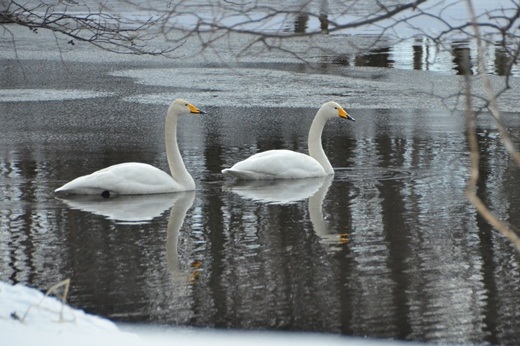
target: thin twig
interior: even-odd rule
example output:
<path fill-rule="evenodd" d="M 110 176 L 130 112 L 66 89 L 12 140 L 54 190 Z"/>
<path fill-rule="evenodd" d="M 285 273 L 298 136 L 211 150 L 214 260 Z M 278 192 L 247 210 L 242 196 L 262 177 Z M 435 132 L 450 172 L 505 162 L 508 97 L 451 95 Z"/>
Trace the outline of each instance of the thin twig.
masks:
<path fill-rule="evenodd" d="M 23 317 L 19 320 L 23 323 L 29 312 L 32 308 L 36 306 L 40 306 L 44 299 L 52 293 L 59 298 L 61 298 L 62 304 L 60 312 L 60 317 L 59 322 L 64 322 L 63 315 L 63 310 L 66 304 L 66 302 L 70 285 L 70 279 L 66 279 L 56 284 L 51 287 L 37 304 L 33 304 L 29 306 Z M 64 289 L 63 295 L 60 296 L 57 292 L 58 287 L 59 288 L 63 286 Z"/>
<path fill-rule="evenodd" d="M 465 75 L 466 95 L 466 119 L 470 151 L 471 165 L 470 178 L 466 192 L 467 199 L 472 203 L 483 218 L 510 241 L 520 254 L 520 237 L 505 223 L 493 214 L 477 194 L 477 184 L 479 176 L 479 154 L 478 143 L 476 134 L 475 117 L 472 106 L 471 85 L 471 78 L 468 71 Z M 483 81 L 490 104 L 491 111 L 502 136 L 502 140 L 509 154 L 514 157 L 518 155 L 511 143 L 508 135 L 501 124 L 499 108 L 492 90 L 491 84 L 485 70 L 485 51 L 483 48 L 483 43 L 480 39 L 480 32 L 476 20 L 475 12 L 473 6 L 472 0 L 467 0 L 468 9 L 471 19 L 477 42 L 479 61 L 479 67 L 483 77 Z"/>

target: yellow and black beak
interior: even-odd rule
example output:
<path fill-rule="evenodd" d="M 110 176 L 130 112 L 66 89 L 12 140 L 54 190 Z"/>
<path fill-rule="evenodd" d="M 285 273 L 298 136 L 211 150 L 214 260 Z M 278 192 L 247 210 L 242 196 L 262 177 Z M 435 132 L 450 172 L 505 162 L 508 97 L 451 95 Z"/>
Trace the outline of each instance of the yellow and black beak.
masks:
<path fill-rule="evenodd" d="M 190 113 L 195 114 L 205 114 L 207 113 L 199 109 L 193 105 L 192 104 L 188 104 L 188 107 L 190 111 Z"/>
<path fill-rule="evenodd" d="M 338 115 L 342 118 L 352 121 L 355 121 L 355 119 L 348 114 L 343 108 L 339 108 L 338 111 Z"/>

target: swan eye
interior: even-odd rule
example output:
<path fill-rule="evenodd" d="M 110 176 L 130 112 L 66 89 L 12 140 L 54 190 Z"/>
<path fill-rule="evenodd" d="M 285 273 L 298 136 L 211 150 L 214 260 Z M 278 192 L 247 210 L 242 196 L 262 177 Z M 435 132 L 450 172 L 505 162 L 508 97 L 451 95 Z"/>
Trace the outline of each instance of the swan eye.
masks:
<path fill-rule="evenodd" d="M 186 102 L 185 106 L 188 107 L 188 104 Z"/>

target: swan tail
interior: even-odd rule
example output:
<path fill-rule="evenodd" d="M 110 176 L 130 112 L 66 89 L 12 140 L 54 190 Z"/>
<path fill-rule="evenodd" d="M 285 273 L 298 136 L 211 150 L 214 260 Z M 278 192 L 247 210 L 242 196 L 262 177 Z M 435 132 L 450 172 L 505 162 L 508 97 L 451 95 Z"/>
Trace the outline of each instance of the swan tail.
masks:
<path fill-rule="evenodd" d="M 75 179 L 54 190 L 55 193 L 59 195 L 100 195 L 106 197 L 113 196 L 117 194 L 116 189 L 107 187 L 99 178 L 102 178 L 104 174 L 89 174 L 91 175 L 82 176 Z"/>
<path fill-rule="evenodd" d="M 68 187 L 66 184 L 61 187 L 54 190 L 54 193 L 58 195 L 99 195 L 106 198 L 114 196 L 118 194 L 114 191 L 111 191 L 107 189 L 92 187 L 82 187 L 78 188 Z"/>

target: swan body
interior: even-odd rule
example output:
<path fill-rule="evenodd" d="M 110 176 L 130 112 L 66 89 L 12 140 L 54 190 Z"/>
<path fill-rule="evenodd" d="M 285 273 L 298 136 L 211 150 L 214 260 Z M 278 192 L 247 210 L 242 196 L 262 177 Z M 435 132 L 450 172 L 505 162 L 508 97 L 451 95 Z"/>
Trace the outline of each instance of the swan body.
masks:
<path fill-rule="evenodd" d="M 245 160 L 239 162 L 230 168 L 222 170 L 223 174 L 229 175 L 238 179 L 251 180 L 280 179 L 293 179 L 310 178 L 333 175 L 334 171 L 330 163 L 323 150 L 321 139 L 323 129 L 327 120 L 338 117 L 350 120 L 355 121 L 338 103 L 330 101 L 322 105 L 318 111 L 313 121 L 309 131 L 308 139 L 309 155 L 288 150 L 271 150 L 255 154 Z"/>
<path fill-rule="evenodd" d="M 195 190 L 195 183 L 185 166 L 177 144 L 177 135 L 176 131 L 178 118 L 186 114 L 206 114 L 185 100 L 179 99 L 171 103 L 167 113 L 165 125 L 165 139 L 167 158 L 172 176 L 152 165 L 135 162 L 117 164 L 77 178 L 56 189 L 55 193 L 101 195 L 105 197 L 118 194 L 125 195 L 169 193 Z"/>
<path fill-rule="evenodd" d="M 305 154 L 288 150 L 282 149 L 280 150 L 271 150 L 255 154 L 245 160 L 238 162 L 231 168 L 223 170 L 222 172 L 233 176 L 239 179 L 250 180 L 279 179 L 292 179 L 318 177 L 327 175 L 322 165 L 315 159 Z"/>
<path fill-rule="evenodd" d="M 151 165 L 137 162 L 129 162 L 114 165 L 75 179 L 55 190 L 55 192 L 64 192 L 70 194 L 102 195 L 103 193 L 131 195 L 132 194 L 148 194 L 165 193 L 182 191 L 183 186 L 165 172 Z"/>

